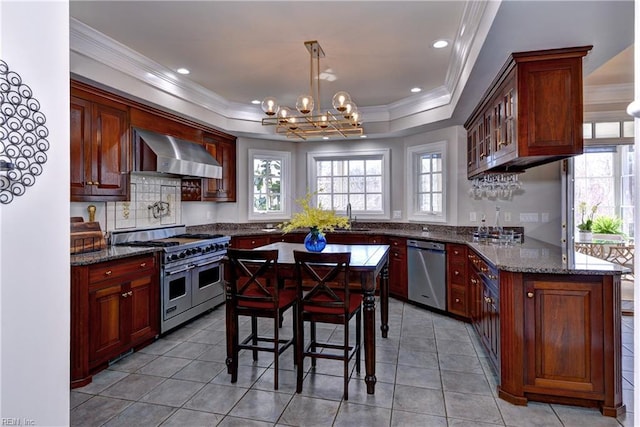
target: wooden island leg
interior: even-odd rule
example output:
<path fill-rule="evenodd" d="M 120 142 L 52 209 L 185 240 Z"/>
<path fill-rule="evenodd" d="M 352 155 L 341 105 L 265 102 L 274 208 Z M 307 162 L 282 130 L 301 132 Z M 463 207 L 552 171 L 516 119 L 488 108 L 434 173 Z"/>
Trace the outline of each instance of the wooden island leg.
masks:
<path fill-rule="evenodd" d="M 374 394 L 375 390 L 375 385 L 377 380 L 375 374 L 375 364 L 376 360 L 375 349 L 375 292 L 372 288 L 371 290 L 365 290 L 363 299 L 364 319 L 364 343 L 365 365 L 365 379 L 368 394 Z"/>
<path fill-rule="evenodd" d="M 389 283 L 388 262 L 382 269 L 380 277 L 380 293 L 381 315 L 381 325 L 380 327 L 383 338 L 387 338 L 389 329 L 388 321 L 389 293 Z"/>

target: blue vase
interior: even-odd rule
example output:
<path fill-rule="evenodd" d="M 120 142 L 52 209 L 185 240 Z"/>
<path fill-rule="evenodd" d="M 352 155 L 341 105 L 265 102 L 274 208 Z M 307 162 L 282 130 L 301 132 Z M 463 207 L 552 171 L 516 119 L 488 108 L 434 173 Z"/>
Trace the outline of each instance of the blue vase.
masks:
<path fill-rule="evenodd" d="M 304 240 L 305 247 L 308 251 L 313 252 L 321 252 L 325 248 L 327 243 L 324 233 L 323 233 L 316 228 L 314 226 L 306 236 Z"/>

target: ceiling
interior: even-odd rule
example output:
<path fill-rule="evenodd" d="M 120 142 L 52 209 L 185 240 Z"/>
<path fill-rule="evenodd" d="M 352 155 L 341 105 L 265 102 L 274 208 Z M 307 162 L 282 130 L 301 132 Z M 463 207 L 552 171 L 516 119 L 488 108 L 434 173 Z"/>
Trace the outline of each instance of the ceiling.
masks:
<path fill-rule="evenodd" d="M 147 59 L 143 68 L 170 75 L 172 84 L 190 85 L 211 98 L 217 113 L 227 118 L 227 130 L 235 134 L 256 134 L 262 138 L 268 132 L 239 122 L 259 122 L 263 112 L 250 101 L 274 95 L 281 104 L 294 107 L 296 96 L 309 91 L 309 55 L 304 45 L 305 40 L 318 40 L 326 55 L 321 61 L 321 71 L 336 80 L 321 80 L 321 105 L 328 108 L 333 92 L 347 90 L 364 116 L 365 132 L 373 136 L 405 135 L 447 125 L 463 123 L 511 52 L 593 44 L 593 50 L 584 60 L 585 84 L 597 87 L 608 85 L 633 85 L 633 1 L 508 1 L 501 2 L 428 1 L 289 1 L 70 1 L 72 28 L 82 22 L 108 39 L 119 49 L 127 48 Z M 89 56 L 99 62 L 106 63 L 99 49 L 79 48 L 72 31 L 71 50 L 80 54 L 72 58 L 71 71 L 90 80 L 96 77 L 74 62 Z M 431 45 L 436 39 L 446 39 L 451 43 L 446 49 L 434 49 Z M 181 66 L 192 71 L 188 76 L 179 76 L 173 72 Z M 419 95 L 409 92 L 414 87 L 423 88 Z M 99 83 L 114 85 L 106 80 Z"/>

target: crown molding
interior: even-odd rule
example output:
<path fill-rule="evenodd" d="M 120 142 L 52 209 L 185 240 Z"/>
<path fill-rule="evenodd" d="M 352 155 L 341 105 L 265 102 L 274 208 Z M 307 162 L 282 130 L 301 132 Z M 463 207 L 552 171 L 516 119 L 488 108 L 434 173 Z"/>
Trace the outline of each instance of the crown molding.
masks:
<path fill-rule="evenodd" d="M 143 83 L 182 99 L 200 106 L 226 117 L 233 104 L 217 94 L 201 86 L 179 76 L 171 70 L 155 62 L 124 45 L 106 36 L 74 18 L 70 18 L 70 50 L 137 79 Z"/>

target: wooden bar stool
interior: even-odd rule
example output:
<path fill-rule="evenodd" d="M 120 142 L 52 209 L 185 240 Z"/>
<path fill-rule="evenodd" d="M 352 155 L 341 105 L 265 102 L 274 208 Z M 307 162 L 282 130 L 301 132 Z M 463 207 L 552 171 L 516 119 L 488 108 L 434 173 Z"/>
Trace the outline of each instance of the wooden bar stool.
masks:
<path fill-rule="evenodd" d="M 279 289 L 278 282 L 278 250 L 254 250 L 228 249 L 227 254 L 229 270 L 229 278 L 226 289 L 226 323 L 227 357 L 226 361 L 232 384 L 237 381 L 239 351 L 245 349 L 253 351 L 253 361 L 258 361 L 258 351 L 270 352 L 274 354 L 274 389 L 278 390 L 279 355 L 295 343 L 297 322 L 295 320 L 296 313 L 294 309 L 293 335 L 290 339 L 286 340 L 279 338 L 279 329 L 283 312 L 296 305 L 296 289 Z M 251 318 L 251 333 L 239 342 L 239 335 L 238 324 L 239 316 L 247 316 Z M 273 318 L 273 336 L 259 335 L 257 318 Z"/>
<path fill-rule="evenodd" d="M 316 367 L 316 358 L 342 360 L 344 368 L 344 399 L 348 401 L 349 361 L 356 355 L 356 370 L 360 373 L 361 320 L 362 294 L 351 294 L 349 287 L 349 275 L 350 253 L 316 253 L 300 251 L 293 251 L 296 264 L 298 304 L 296 348 L 297 380 L 296 392 L 302 392 L 304 357 L 311 357 L 313 367 Z M 316 323 L 329 323 L 343 326 L 344 336 L 342 345 L 318 341 L 316 335 Z M 349 344 L 349 324 L 352 317 L 356 317 L 356 343 Z M 310 322 L 310 341 L 305 348 L 304 342 L 304 321 Z"/>

